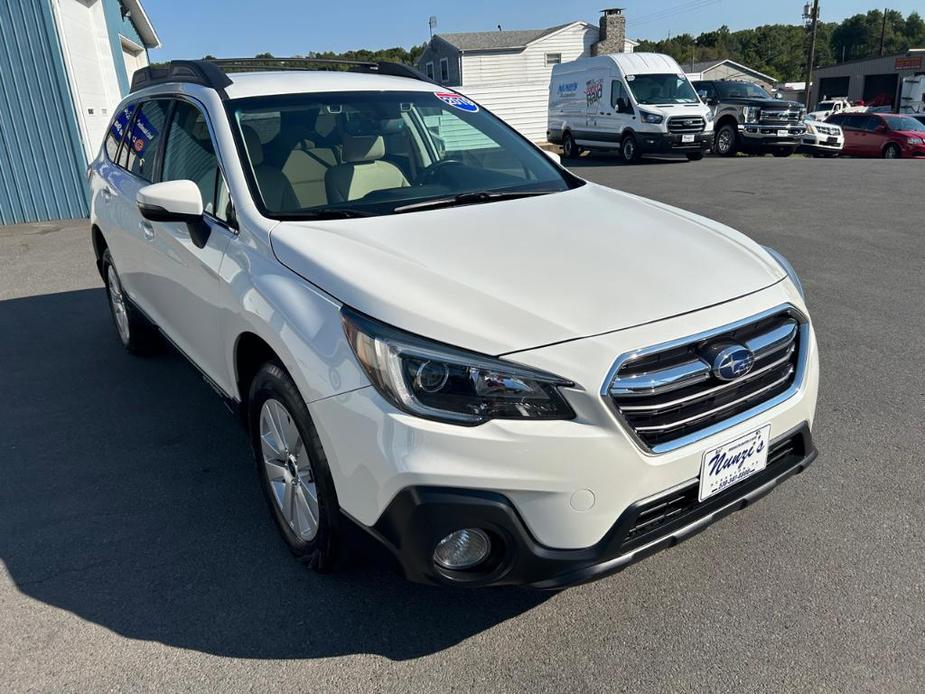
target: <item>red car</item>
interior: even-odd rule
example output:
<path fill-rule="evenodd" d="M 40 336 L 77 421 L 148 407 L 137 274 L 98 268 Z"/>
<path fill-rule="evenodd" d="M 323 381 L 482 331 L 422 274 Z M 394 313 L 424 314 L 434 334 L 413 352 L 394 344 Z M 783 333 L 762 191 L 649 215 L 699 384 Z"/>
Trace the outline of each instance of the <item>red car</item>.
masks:
<path fill-rule="evenodd" d="M 840 125 L 844 132 L 845 142 L 842 154 L 857 157 L 900 158 L 925 157 L 925 124 L 908 115 L 869 113 L 838 113 L 828 118 L 826 122 Z"/>

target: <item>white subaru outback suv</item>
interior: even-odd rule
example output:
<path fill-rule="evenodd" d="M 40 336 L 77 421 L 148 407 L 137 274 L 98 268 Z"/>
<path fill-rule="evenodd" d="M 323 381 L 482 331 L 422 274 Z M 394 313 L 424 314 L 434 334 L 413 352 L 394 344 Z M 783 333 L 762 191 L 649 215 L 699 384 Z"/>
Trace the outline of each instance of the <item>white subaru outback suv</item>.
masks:
<path fill-rule="evenodd" d="M 292 552 L 321 571 L 333 566 L 347 522 L 356 523 L 390 548 L 409 579 L 437 584 L 565 586 L 607 575 L 680 540 L 760 497 L 816 458 L 811 436 L 818 384 L 817 346 L 799 282 L 787 260 L 729 228 L 687 212 L 581 180 L 476 103 L 401 66 L 382 63 L 355 70 L 228 74 L 211 62 L 182 61 L 138 72 L 91 169 L 92 239 L 119 338 L 132 353 L 150 352 L 162 335 L 190 360 L 246 422 L 268 506 Z"/>

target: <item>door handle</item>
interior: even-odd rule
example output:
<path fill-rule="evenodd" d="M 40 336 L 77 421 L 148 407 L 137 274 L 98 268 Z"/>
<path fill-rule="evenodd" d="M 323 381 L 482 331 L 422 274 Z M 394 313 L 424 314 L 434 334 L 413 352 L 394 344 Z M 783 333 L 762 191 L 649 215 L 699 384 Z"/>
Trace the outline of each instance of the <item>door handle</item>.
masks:
<path fill-rule="evenodd" d="M 155 237 L 155 232 L 153 227 L 150 223 L 145 221 L 140 223 L 139 225 L 143 232 L 144 236 L 146 240 L 151 240 Z"/>

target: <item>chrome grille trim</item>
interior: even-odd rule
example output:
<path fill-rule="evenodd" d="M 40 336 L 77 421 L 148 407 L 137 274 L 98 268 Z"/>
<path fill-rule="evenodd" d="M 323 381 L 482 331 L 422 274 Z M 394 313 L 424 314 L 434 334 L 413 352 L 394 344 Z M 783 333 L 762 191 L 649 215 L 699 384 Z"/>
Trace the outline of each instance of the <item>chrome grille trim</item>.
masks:
<path fill-rule="evenodd" d="M 670 133 L 699 133 L 704 131 L 706 126 L 705 118 L 697 116 L 671 116 L 667 122 L 667 127 Z"/>
<path fill-rule="evenodd" d="M 666 369 L 640 374 L 627 378 L 616 378 L 610 390 L 611 395 L 616 396 L 650 395 L 679 389 L 710 379 L 710 367 L 701 360 L 697 359 Z"/>
<path fill-rule="evenodd" d="M 602 398 L 644 454 L 657 455 L 690 445 L 742 423 L 787 401 L 803 388 L 809 351 L 810 328 L 808 320 L 794 305 L 783 304 L 742 320 L 697 334 L 625 353 L 618 358 L 610 370 L 600 392 Z M 625 388 L 631 384 L 644 385 L 638 378 L 626 377 L 617 379 L 621 369 L 633 362 L 683 359 L 685 350 L 690 350 L 693 346 L 737 331 L 746 334 L 739 338 L 763 361 L 754 372 L 739 380 L 684 395 L 671 401 L 652 404 L 643 402 L 645 396 L 656 397 L 683 388 L 691 388 L 706 380 L 686 382 L 676 388 L 672 382 L 660 388 L 633 391 Z M 736 397 L 733 391 L 722 393 L 729 388 L 746 385 L 752 380 L 759 390 L 753 390 L 731 403 L 723 403 L 707 412 L 695 412 L 679 421 L 665 422 L 666 416 L 660 412 L 674 408 L 710 406 L 708 402 L 698 403 L 712 397 Z M 771 322 L 778 317 L 791 319 L 758 335 L 748 334 L 748 327 L 763 322 Z M 691 431 L 699 420 L 717 418 L 717 413 L 732 409 L 737 406 L 747 408 Z M 676 366 L 661 370 L 655 369 L 634 375 L 653 383 Z M 789 361 L 792 367 L 771 382 L 762 384 L 760 378 L 772 378 L 776 368 L 783 370 Z M 698 374 L 693 361 L 707 366 L 703 360 L 689 360 L 681 365 Z M 647 430 L 643 425 L 646 417 L 661 418 Z M 747 403 L 770 393 L 770 397 L 748 408 Z M 685 427 L 690 431 L 679 431 L 677 438 L 670 438 L 671 429 Z M 773 390 L 787 386 L 785 390 L 774 395 Z M 638 405 L 632 401 L 637 398 L 641 399 Z M 636 422 L 635 428 L 629 418 Z"/>

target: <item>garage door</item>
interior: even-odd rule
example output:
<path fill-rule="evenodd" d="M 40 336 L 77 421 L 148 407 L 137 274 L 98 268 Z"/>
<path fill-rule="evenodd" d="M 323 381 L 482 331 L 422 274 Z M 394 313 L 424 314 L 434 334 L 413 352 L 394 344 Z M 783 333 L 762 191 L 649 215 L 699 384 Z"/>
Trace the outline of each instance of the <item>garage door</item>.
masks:
<path fill-rule="evenodd" d="M 134 72 L 148 65 L 147 55 L 144 49 L 137 44 L 124 37 L 120 37 L 122 51 L 122 55 L 125 65 L 128 82 L 131 83 Z"/>
<path fill-rule="evenodd" d="M 103 0 L 57 0 L 61 22 L 60 26 L 65 57 L 68 64 L 81 128 L 84 135 L 87 160 L 91 160 L 98 152 L 111 117 L 112 111 L 121 99 L 103 8 Z"/>
<path fill-rule="evenodd" d="M 895 110 L 898 85 L 898 74 L 895 73 L 880 75 L 867 75 L 864 80 L 863 98 L 867 106 L 889 106 L 891 110 Z"/>
<path fill-rule="evenodd" d="M 86 166 L 76 122 L 76 116 L 65 75 L 63 59 L 48 0 L 18 0 L 14 2 L 0 2 L 0 224 L 5 224 L 81 217 L 87 215 Z"/>
<path fill-rule="evenodd" d="M 843 77 L 835 77 L 821 78 L 819 84 L 819 100 L 826 98 L 837 98 L 839 97 L 848 98 L 850 85 L 850 77 L 845 76 Z"/>

